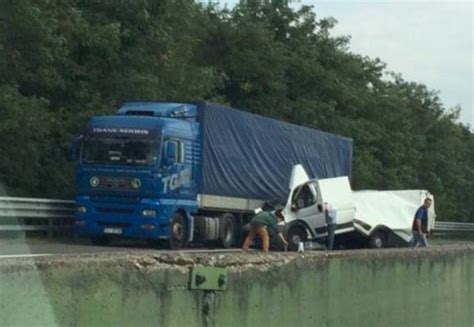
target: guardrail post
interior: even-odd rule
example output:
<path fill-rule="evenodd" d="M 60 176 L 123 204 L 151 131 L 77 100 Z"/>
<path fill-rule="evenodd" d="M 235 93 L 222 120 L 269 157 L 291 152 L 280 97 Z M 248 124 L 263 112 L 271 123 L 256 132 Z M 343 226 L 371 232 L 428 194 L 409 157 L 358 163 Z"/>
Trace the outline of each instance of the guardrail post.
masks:
<path fill-rule="evenodd" d="M 48 218 L 48 231 L 47 233 L 48 237 L 52 238 L 54 235 L 54 223 L 52 218 Z"/>

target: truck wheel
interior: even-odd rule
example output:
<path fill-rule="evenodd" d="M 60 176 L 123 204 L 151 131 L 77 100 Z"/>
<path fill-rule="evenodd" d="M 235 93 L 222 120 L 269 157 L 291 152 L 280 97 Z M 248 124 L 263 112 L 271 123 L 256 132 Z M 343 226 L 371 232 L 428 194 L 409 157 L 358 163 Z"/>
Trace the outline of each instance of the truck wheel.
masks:
<path fill-rule="evenodd" d="M 206 228 L 206 219 L 205 217 L 197 216 L 195 217 L 194 218 L 194 226 L 195 232 L 194 230 L 195 236 L 195 240 L 203 241 L 206 240 L 207 233 Z"/>
<path fill-rule="evenodd" d="M 181 249 L 185 245 L 187 236 L 186 229 L 186 225 L 185 220 L 181 213 L 177 213 L 173 218 L 170 223 L 169 247 L 174 250 Z"/>
<path fill-rule="evenodd" d="M 295 226 L 290 228 L 287 234 L 288 240 L 288 250 L 293 251 L 297 251 L 299 242 L 305 242 L 307 239 L 307 234 L 305 228 L 301 226 Z"/>
<path fill-rule="evenodd" d="M 223 248 L 230 248 L 235 245 L 236 233 L 236 229 L 235 224 L 234 217 L 232 214 L 226 213 L 220 217 L 220 224 L 221 222 L 220 231 L 220 242 Z"/>
<path fill-rule="evenodd" d="M 378 231 L 371 235 L 369 241 L 369 245 L 371 248 L 375 248 L 378 249 L 386 247 L 386 237 L 385 233 Z"/>
<path fill-rule="evenodd" d="M 91 240 L 92 244 L 98 246 L 105 246 L 110 244 L 110 238 L 103 236 L 101 237 L 92 237 Z"/>

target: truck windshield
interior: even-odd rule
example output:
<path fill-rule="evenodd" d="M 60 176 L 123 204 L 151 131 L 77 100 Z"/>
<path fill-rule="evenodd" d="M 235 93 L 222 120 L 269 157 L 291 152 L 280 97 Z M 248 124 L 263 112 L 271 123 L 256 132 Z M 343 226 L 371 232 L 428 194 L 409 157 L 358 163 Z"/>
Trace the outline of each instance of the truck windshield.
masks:
<path fill-rule="evenodd" d="M 159 141 L 145 139 L 124 137 L 124 138 L 102 138 L 86 138 L 84 141 L 82 146 L 81 157 L 82 162 L 86 164 L 106 164 L 119 165 L 142 166 L 151 166 L 157 164 L 159 153 Z"/>

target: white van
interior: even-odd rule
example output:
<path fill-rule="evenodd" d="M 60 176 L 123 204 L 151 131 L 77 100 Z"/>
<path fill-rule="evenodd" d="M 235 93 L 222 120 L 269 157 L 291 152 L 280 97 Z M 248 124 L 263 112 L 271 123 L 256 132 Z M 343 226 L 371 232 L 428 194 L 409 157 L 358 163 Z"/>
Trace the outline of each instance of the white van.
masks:
<path fill-rule="evenodd" d="M 411 230 L 415 212 L 428 196 L 434 201 L 428 212 L 428 231 L 433 228 L 435 219 L 434 200 L 433 196 L 426 190 L 372 191 L 352 191 L 348 177 L 341 177 L 316 180 L 310 180 L 304 169 L 301 165 L 296 165 L 293 169 L 289 185 L 290 192 L 284 211 L 287 236 L 290 250 L 296 250 L 299 242 L 304 242 L 308 240 L 323 240 L 327 235 L 327 229 L 323 207 L 325 202 L 330 203 L 337 214 L 337 227 L 335 232 L 337 243 L 347 248 L 365 246 L 377 248 L 397 246 L 406 246 L 412 237 Z"/>
<path fill-rule="evenodd" d="M 346 176 L 334 178 L 315 180 L 310 180 L 306 173 L 301 165 L 296 165 L 293 169 L 289 184 L 290 192 L 284 211 L 286 230 L 290 250 L 296 250 L 299 242 L 303 242 L 309 240 L 316 240 L 327 236 L 327 229 L 325 221 L 325 216 L 323 208 L 324 202 L 329 202 L 337 212 L 337 224 L 336 235 L 353 232 L 355 231 L 354 222 L 355 207 L 352 200 L 351 191 L 349 180 Z"/>

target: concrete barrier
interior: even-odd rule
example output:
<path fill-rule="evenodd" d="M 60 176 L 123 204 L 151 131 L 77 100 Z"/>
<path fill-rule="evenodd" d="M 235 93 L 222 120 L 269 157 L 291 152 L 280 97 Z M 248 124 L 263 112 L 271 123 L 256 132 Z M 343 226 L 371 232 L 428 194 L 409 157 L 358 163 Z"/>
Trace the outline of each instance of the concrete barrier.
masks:
<path fill-rule="evenodd" d="M 149 255 L 102 254 L 95 256 L 77 256 L 28 259 L 0 260 L 0 326 L 226 326 L 474 326 L 474 246 L 450 246 L 419 250 L 350 251 L 333 253 L 277 254 L 272 255 L 252 254 L 208 255 Z M 189 290 L 190 268 L 196 265 L 226 267 L 228 274 L 228 285 L 225 291 Z"/>

